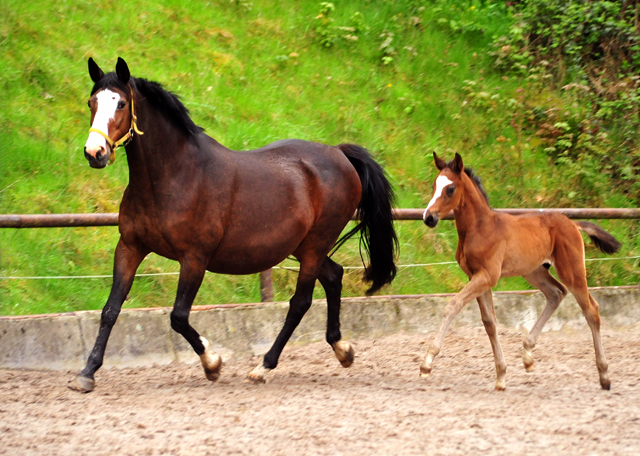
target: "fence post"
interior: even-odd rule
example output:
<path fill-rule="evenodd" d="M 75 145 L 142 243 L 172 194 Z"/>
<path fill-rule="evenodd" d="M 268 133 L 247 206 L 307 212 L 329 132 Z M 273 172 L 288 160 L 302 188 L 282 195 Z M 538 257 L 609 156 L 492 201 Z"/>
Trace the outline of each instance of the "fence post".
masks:
<path fill-rule="evenodd" d="M 272 273 L 272 269 L 269 269 L 260 273 L 260 282 L 261 298 L 261 302 L 272 302 L 274 298 L 273 289 Z"/>

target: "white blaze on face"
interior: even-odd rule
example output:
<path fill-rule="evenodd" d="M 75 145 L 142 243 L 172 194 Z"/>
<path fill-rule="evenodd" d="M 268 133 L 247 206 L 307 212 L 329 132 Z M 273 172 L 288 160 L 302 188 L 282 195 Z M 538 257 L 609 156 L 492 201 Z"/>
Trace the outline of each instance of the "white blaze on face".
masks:
<path fill-rule="evenodd" d="M 423 215 L 423 219 L 425 219 L 430 208 L 442 194 L 445 187 L 453 183 L 450 179 L 443 175 L 437 177 L 435 184 L 436 187 L 432 198 L 428 204 Z"/>
<path fill-rule="evenodd" d="M 115 117 L 115 114 L 120 97 L 118 93 L 106 89 L 96 94 L 97 102 L 97 109 L 92 126 L 90 127 L 101 131 L 109 136 L 108 125 L 109 121 Z M 95 132 L 90 132 L 85 147 L 86 149 L 104 147 L 106 151 L 107 142 L 104 137 Z"/>

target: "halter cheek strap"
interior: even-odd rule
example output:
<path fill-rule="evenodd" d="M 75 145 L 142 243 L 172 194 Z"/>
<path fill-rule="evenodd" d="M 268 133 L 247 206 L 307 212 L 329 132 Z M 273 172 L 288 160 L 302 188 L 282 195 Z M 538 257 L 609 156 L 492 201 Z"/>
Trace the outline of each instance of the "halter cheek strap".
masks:
<path fill-rule="evenodd" d="M 107 142 L 111 146 L 112 152 L 109 158 L 109 164 L 113 164 L 115 160 L 117 148 L 128 145 L 133 138 L 135 132 L 139 135 L 145 134 L 137 128 L 137 117 L 135 114 L 133 92 L 131 86 L 129 86 L 131 95 L 130 105 L 131 103 L 131 125 L 129 130 L 123 137 L 116 141 L 113 141 L 107 134 L 100 130 L 93 127 L 89 129 L 89 132 L 94 132 L 100 134 Z"/>

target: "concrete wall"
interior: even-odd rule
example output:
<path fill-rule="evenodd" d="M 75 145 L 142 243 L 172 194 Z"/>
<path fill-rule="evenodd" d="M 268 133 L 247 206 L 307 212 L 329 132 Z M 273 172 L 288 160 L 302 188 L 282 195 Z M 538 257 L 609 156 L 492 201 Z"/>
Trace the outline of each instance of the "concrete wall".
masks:
<path fill-rule="evenodd" d="M 20 317 L 0 317 L 0 368 L 16 368 L 58 370 L 78 370 L 83 367 L 96 337 L 100 319 L 100 311 L 87 311 L 67 314 Z M 224 358 L 258 355 L 266 352 L 283 324 L 289 303 L 268 303 L 263 304 L 200 306 L 193 309 L 190 320 L 192 324 Z M 168 364 L 175 361 L 192 363 L 199 360 L 181 336 L 171 330 L 169 319 L 170 308 L 123 310 L 112 332 L 106 352 L 104 368 L 145 366 Z M 363 298 L 344 298 L 341 316 L 343 339 L 353 339 L 378 337 L 400 331 L 427 333 L 436 329 L 441 320 L 443 309 L 450 295 L 425 295 Z M 592 293 L 599 303 L 604 326 L 618 327 L 632 325 L 640 321 L 640 287 L 592 289 Z M 546 303 L 540 292 L 499 292 L 494 294 L 494 303 L 499 324 L 509 327 L 530 329 Z M 323 340 L 326 322 L 326 303 L 319 299 L 313 305 L 294 334 L 290 342 L 300 344 Z M 570 296 L 564 300 L 544 330 L 556 330 L 566 325 L 587 327 L 576 301 Z M 482 325 L 477 305 L 474 303 L 465 307 L 453 322 L 453 326 Z"/>

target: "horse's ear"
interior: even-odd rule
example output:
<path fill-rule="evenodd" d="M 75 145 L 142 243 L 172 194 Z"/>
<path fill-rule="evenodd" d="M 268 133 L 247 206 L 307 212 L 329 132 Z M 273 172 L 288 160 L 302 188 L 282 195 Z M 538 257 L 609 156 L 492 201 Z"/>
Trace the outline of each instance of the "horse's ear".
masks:
<path fill-rule="evenodd" d="M 89 74 L 93 82 L 96 83 L 100 81 L 104 76 L 104 73 L 95 62 L 91 57 L 88 60 L 88 64 Z"/>
<path fill-rule="evenodd" d="M 457 153 L 456 153 L 454 159 L 452 163 L 451 170 L 456 174 L 461 174 L 464 169 L 463 161 L 461 156 Z"/>
<path fill-rule="evenodd" d="M 440 169 L 440 171 L 446 167 L 446 163 L 444 160 L 437 156 L 436 152 L 434 150 L 433 154 L 435 163 L 435 165 L 439 171 Z"/>
<path fill-rule="evenodd" d="M 116 66 L 116 73 L 121 82 L 125 83 L 123 84 L 128 84 L 130 77 L 130 72 L 127 63 L 122 58 L 118 57 L 118 60 Z"/>

